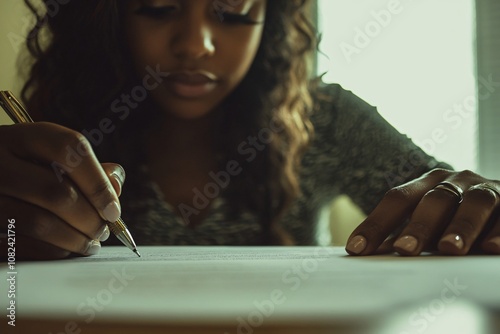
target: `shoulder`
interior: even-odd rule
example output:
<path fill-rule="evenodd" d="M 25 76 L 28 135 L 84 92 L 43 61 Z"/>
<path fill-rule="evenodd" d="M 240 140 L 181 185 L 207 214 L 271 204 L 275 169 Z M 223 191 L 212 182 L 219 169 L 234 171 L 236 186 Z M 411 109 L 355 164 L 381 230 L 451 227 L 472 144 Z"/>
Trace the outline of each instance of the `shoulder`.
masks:
<path fill-rule="evenodd" d="M 373 112 L 377 109 L 356 95 L 351 91 L 342 87 L 340 84 L 332 83 L 325 83 L 321 82 L 312 85 L 311 92 L 310 90 L 314 105 L 313 115 L 324 112 L 332 110 L 337 112 L 350 111 L 354 110 L 364 112 Z"/>
<path fill-rule="evenodd" d="M 322 132 L 322 130 L 330 132 L 334 129 L 341 129 L 343 133 L 355 127 L 359 128 L 360 125 L 367 122 L 373 122 L 377 123 L 381 117 L 378 113 L 376 108 L 356 95 L 351 91 L 344 88 L 339 84 L 333 83 L 324 83 L 322 82 L 315 85 L 311 90 L 311 95 L 313 102 L 313 108 L 310 119 L 316 131 Z"/>

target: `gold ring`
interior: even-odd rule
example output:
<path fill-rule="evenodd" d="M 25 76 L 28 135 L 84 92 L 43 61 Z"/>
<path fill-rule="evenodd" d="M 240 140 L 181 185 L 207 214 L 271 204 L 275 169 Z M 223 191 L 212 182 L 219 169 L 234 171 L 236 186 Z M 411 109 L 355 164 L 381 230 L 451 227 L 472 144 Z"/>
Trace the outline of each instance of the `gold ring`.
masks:
<path fill-rule="evenodd" d="M 500 193 L 498 189 L 487 183 L 481 183 L 470 187 L 468 190 L 473 190 L 477 189 L 484 190 L 488 191 L 494 194 L 494 196 L 498 199 L 500 199 Z"/>
<path fill-rule="evenodd" d="M 463 190 L 458 186 L 452 183 L 447 181 L 443 181 L 438 184 L 434 189 L 439 189 L 447 191 L 451 193 L 456 196 L 459 200 L 458 204 L 459 202 L 460 204 L 463 200 Z"/>

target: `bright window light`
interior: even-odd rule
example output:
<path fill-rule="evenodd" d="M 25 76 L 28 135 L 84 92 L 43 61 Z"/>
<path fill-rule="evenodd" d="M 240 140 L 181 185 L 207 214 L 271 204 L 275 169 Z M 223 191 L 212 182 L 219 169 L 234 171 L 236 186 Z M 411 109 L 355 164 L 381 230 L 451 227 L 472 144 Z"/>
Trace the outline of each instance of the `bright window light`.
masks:
<path fill-rule="evenodd" d="M 476 155 L 476 128 L 477 120 L 474 48 L 474 0 L 355 0 L 319 0 L 319 29 L 323 36 L 320 48 L 323 53 L 318 56 L 318 73 L 327 72 L 323 81 L 338 83 L 378 108 L 379 112 L 401 132 L 407 135 L 427 152 L 457 169 L 477 169 Z"/>

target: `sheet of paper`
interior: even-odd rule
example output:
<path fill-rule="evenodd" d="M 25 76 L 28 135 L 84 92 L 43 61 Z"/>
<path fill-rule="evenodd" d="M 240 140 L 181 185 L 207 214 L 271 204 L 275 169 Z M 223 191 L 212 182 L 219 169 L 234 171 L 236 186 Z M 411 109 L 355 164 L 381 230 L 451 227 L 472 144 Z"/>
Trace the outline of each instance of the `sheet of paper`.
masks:
<path fill-rule="evenodd" d="M 460 301 L 500 311 L 500 269 L 498 257 L 479 256 L 457 257 L 422 256 L 413 258 L 394 256 L 349 257 L 342 248 L 326 247 L 140 247 L 141 259 L 125 247 L 104 247 L 98 256 L 57 261 L 17 263 L 16 288 L 17 313 L 19 318 L 39 317 L 56 319 L 63 318 L 89 322 L 96 320 L 143 321 L 163 323 L 182 322 L 203 322 L 236 323 L 260 317 L 268 323 L 287 321 L 330 321 L 376 317 L 398 309 L 425 306 L 438 299 L 445 305 L 447 300 Z M 0 282 L 1 291 L 7 291 L 6 280 Z M 2 297 L 2 308 L 8 306 Z M 7 272 L 7 268 L 2 264 L 2 270 Z"/>

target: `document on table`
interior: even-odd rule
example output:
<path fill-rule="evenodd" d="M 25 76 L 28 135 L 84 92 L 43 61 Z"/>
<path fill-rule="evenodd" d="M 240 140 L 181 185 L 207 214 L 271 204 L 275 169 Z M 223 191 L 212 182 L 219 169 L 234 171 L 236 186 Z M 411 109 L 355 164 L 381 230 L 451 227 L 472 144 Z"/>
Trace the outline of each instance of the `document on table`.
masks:
<path fill-rule="evenodd" d="M 446 307 L 448 301 L 463 302 L 490 310 L 500 310 L 500 269 L 498 257 L 479 256 L 457 257 L 423 256 L 417 257 L 384 256 L 348 257 L 343 248 L 335 247 L 190 247 L 140 247 L 141 259 L 124 247 L 103 247 L 99 255 L 58 261 L 17 263 L 16 286 L 16 300 L 18 321 L 31 318 L 65 319 L 88 323 L 98 321 L 127 323 L 142 322 L 165 324 L 194 322 L 199 323 L 239 324 L 244 323 L 249 326 L 260 321 L 269 324 L 288 322 L 326 323 L 376 318 L 401 309 L 425 306 L 437 300 Z M 8 289 L 5 278 L 0 284 L 2 293 Z M 9 306 L 2 297 L 2 310 Z M 7 272 L 7 267 L 3 264 L 0 268 Z"/>

